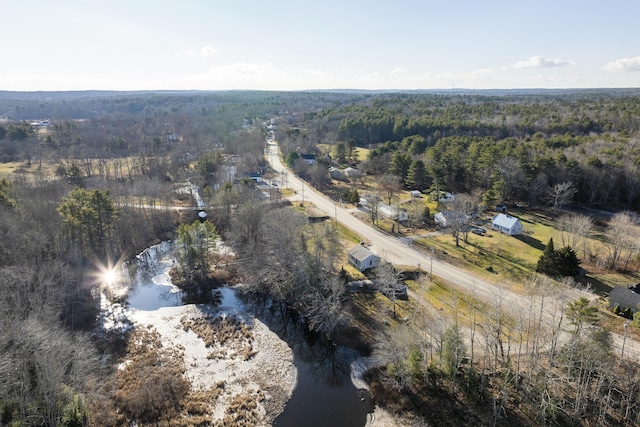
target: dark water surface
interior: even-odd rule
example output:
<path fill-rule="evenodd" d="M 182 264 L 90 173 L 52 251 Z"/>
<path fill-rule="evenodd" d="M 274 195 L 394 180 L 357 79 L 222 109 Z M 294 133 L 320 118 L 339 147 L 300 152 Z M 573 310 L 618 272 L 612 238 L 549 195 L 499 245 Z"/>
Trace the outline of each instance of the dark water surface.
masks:
<path fill-rule="evenodd" d="M 265 324 L 293 349 L 294 363 L 298 371 L 298 381 L 291 398 L 285 407 L 284 412 L 274 420 L 273 426 L 286 427 L 302 426 L 309 427 L 341 427 L 364 426 L 367 420 L 367 414 L 374 410 L 368 391 L 357 389 L 351 380 L 350 364 L 358 355 L 354 350 L 332 345 L 315 334 L 308 332 L 296 313 L 287 310 L 277 304 L 262 301 L 257 303 L 247 302 L 247 307 L 251 313 Z"/>

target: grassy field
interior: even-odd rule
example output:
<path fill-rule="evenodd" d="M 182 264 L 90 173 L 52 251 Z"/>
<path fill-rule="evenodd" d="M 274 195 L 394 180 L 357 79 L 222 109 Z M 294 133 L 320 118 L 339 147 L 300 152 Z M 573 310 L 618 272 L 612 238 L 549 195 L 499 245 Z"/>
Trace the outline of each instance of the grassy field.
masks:
<path fill-rule="evenodd" d="M 33 177 L 39 173 L 46 177 L 48 176 L 52 176 L 54 172 L 54 165 L 47 163 L 37 164 L 33 163 L 29 165 L 25 162 L 9 162 L 5 163 L 0 163 L 0 178 L 5 178 L 9 179 L 18 175 L 21 175 L 29 177 Z"/>

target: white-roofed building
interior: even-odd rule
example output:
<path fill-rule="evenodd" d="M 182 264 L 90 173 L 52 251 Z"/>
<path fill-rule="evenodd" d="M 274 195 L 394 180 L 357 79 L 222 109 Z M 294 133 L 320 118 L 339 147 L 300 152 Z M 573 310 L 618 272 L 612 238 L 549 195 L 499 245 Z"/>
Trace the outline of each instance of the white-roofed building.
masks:
<path fill-rule="evenodd" d="M 492 229 L 511 236 L 516 235 L 522 234 L 523 230 L 522 224 L 518 218 L 508 215 L 501 213 L 495 215 L 492 222 Z"/>

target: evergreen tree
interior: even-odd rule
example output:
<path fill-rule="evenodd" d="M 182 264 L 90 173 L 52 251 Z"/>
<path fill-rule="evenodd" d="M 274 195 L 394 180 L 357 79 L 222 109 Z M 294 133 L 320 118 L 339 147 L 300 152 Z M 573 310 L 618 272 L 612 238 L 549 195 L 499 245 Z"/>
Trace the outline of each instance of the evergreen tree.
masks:
<path fill-rule="evenodd" d="M 424 162 L 420 160 L 416 160 L 412 162 L 407 175 L 406 182 L 407 188 L 412 189 L 423 190 L 428 187 L 428 182 L 427 184 L 428 177 L 426 168 Z"/>
<path fill-rule="evenodd" d="M 405 182 L 409 169 L 411 165 L 411 157 L 408 153 L 404 152 L 396 151 L 392 156 L 389 166 L 388 173 L 400 177 L 401 182 Z"/>
<path fill-rule="evenodd" d="M 550 239 L 538 261 L 536 271 L 539 273 L 552 276 L 555 275 L 556 267 L 556 259 L 557 261 L 556 252 L 554 246 L 553 240 L 551 237 Z"/>
<path fill-rule="evenodd" d="M 574 250 L 568 246 L 556 251 L 557 272 L 555 273 L 560 276 L 574 276 L 578 274 L 580 261 L 577 256 Z"/>
<path fill-rule="evenodd" d="M 539 260 L 537 266 L 536 271 L 549 276 L 574 276 L 578 274 L 580 261 L 577 256 L 574 250 L 567 246 L 559 250 L 555 250 L 552 237 L 551 238 Z"/>

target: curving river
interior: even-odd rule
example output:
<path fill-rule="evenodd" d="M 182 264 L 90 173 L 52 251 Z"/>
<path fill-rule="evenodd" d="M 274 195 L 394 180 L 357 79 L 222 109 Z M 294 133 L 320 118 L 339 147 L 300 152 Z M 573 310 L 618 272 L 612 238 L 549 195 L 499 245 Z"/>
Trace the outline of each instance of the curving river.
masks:
<path fill-rule="evenodd" d="M 253 316 L 262 322 L 291 348 L 297 373 L 297 382 L 292 394 L 283 411 L 274 421 L 274 426 L 324 426 L 341 427 L 364 426 L 367 422 L 368 415 L 374 408 L 367 391 L 356 387 L 351 379 L 350 365 L 358 356 L 354 351 L 340 346 L 332 347 L 313 334 L 309 334 L 294 312 L 285 311 L 277 304 L 273 304 L 268 301 L 257 301 L 248 299 L 232 288 L 223 288 L 214 291 L 222 307 L 230 307 Z M 149 248 L 123 267 L 124 274 L 131 277 L 126 303 L 127 309 L 150 311 L 182 305 L 181 294 L 172 283 L 168 273 L 174 262 L 174 245 L 169 241 Z M 111 306 L 103 323 L 117 324 L 124 311 Z"/>

